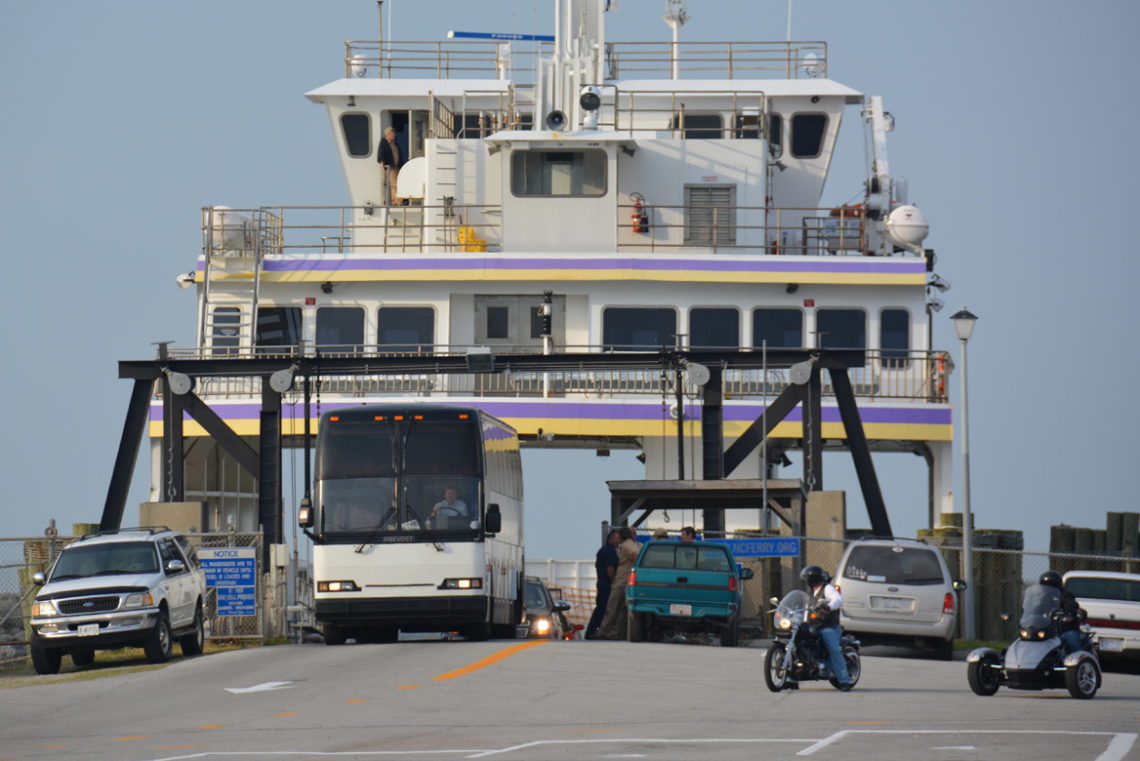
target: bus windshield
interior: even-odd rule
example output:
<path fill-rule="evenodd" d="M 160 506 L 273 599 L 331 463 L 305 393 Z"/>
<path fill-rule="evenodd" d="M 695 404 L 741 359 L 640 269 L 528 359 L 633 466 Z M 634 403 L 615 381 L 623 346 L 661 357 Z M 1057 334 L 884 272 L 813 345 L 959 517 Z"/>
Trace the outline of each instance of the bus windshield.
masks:
<path fill-rule="evenodd" d="M 482 467 L 480 430 L 473 420 L 400 420 L 344 420 L 322 432 L 317 459 L 318 495 L 322 533 L 375 534 L 440 531 L 471 531 L 479 528 L 480 478 Z"/>

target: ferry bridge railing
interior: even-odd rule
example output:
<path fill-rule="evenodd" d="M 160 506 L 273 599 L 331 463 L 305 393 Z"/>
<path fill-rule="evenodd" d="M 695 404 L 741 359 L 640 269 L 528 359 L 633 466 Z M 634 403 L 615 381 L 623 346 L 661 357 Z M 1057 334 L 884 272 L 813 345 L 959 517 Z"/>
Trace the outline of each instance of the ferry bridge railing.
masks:
<path fill-rule="evenodd" d="M 624 42 L 606 42 L 605 52 L 606 76 L 610 81 L 625 78 L 672 78 L 675 68 L 679 76 L 691 79 L 782 78 L 790 79 L 828 77 L 828 46 L 823 41 L 794 41 Z M 343 62 L 344 77 L 411 77 L 445 79 L 482 78 L 532 80 L 538 58 L 553 55 L 553 42 L 518 40 L 452 40 L 443 41 L 346 41 Z"/>
<path fill-rule="evenodd" d="M 347 254 L 465 253 L 503 251 L 502 206 L 498 204 L 414 203 L 408 206 L 286 206 L 246 209 L 203 208 L 202 252 L 213 261 L 228 260 L 225 271 L 235 275 L 244 265 L 252 271 L 256 250 L 262 258 L 290 254 Z M 694 203 L 688 205 L 658 204 L 649 196 L 640 207 L 633 203 L 620 203 L 614 244 L 618 251 L 685 254 L 715 252 L 813 256 L 867 255 L 870 248 L 862 208 L 849 206 L 834 208 L 748 206 Z M 633 220 L 635 210 L 646 215 L 643 224 Z M 907 251 L 896 251 L 894 255 L 915 256 Z"/>
<path fill-rule="evenodd" d="M 496 360 L 505 370 L 495 373 L 465 374 L 408 373 L 317 376 L 322 394 L 357 397 L 379 394 L 410 394 L 475 397 L 514 396 L 522 397 L 539 396 L 608 399 L 629 396 L 671 397 L 675 391 L 673 375 L 654 368 L 589 370 L 563 369 L 536 371 L 510 369 L 510 353 L 496 349 Z M 864 401 L 905 400 L 947 404 L 947 379 L 952 366 L 948 352 L 940 351 L 867 350 L 865 365 L 848 369 L 855 396 Z M 775 399 L 791 382 L 789 369 L 762 368 L 761 349 L 755 349 L 757 362 L 754 368 L 725 368 L 722 374 L 724 399 Z M 321 357 L 332 358 L 435 357 L 445 352 L 464 357 L 469 347 L 423 345 L 419 351 L 392 351 L 378 345 L 328 346 L 315 347 Z M 312 346 L 306 351 L 300 347 L 205 347 L 168 349 L 171 359 L 262 358 L 312 354 Z M 197 393 L 204 397 L 241 397 L 260 394 L 260 377 L 206 377 L 198 379 Z M 603 347 L 565 347 L 559 348 L 569 352 L 603 352 Z M 702 389 L 686 382 L 683 391 L 690 398 L 695 398 Z M 834 396 L 835 390 L 824 380 L 821 390 L 824 396 Z"/>

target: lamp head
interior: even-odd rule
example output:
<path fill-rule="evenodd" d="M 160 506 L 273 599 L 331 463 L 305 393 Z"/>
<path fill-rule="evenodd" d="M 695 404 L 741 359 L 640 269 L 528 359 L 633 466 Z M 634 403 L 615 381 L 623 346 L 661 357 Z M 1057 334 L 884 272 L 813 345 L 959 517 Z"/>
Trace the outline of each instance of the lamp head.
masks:
<path fill-rule="evenodd" d="M 962 341 L 968 341 L 972 335 L 973 330 L 978 317 L 972 313 L 964 306 L 960 311 L 951 316 L 957 336 Z"/>

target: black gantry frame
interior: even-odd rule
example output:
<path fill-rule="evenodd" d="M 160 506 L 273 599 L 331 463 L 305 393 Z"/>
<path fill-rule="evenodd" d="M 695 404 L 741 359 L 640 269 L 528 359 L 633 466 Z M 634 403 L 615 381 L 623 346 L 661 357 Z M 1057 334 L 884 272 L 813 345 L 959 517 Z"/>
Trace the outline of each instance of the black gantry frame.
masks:
<path fill-rule="evenodd" d="M 702 397 L 702 445 L 704 482 L 727 478 L 798 404 L 804 407 L 804 485 L 808 491 L 822 490 L 821 370 L 829 372 L 874 535 L 891 536 L 891 529 L 847 370 L 865 364 L 864 351 L 767 349 L 763 361 L 758 350 L 686 351 L 664 348 L 659 351 L 540 354 L 387 354 L 358 355 L 281 354 L 244 357 L 186 358 L 161 352 L 157 359 L 119 362 L 119 377 L 135 381 L 99 528 L 112 529 L 121 525 L 133 468 L 144 435 L 154 383 L 161 383 L 163 406 L 162 501 L 183 500 L 183 412 L 199 423 L 245 470 L 258 479 L 259 521 L 270 544 L 283 541 L 282 503 L 281 373 L 292 374 L 294 382 L 332 376 L 432 374 L 459 375 L 474 372 L 535 372 L 565 370 L 593 371 L 662 369 L 674 373 L 679 382 L 680 372 L 698 363 L 709 370 Z M 726 369 L 791 369 L 792 382 L 726 451 L 723 444 L 723 373 Z M 210 377 L 260 378 L 262 386 L 258 449 L 250 447 L 192 390 L 195 380 Z M 723 511 L 710 504 L 704 513 L 706 532 L 723 531 Z M 473 368 L 469 356 L 477 356 L 482 364 Z"/>

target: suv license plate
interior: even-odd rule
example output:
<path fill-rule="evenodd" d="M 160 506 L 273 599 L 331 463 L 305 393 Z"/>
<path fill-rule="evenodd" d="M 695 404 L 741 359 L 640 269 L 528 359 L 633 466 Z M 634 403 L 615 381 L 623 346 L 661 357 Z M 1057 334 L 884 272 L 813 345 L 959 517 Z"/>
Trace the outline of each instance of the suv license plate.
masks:
<path fill-rule="evenodd" d="M 670 604 L 670 614 L 676 616 L 691 616 L 692 609 L 690 604 Z"/>
<path fill-rule="evenodd" d="M 1108 652 L 1121 652 L 1123 649 L 1123 640 L 1118 638 L 1101 638 L 1099 641 L 1099 649 Z"/>
<path fill-rule="evenodd" d="M 100 626 L 96 623 L 91 624 L 83 624 L 78 626 L 77 629 L 78 636 L 94 636 L 99 634 Z"/>

